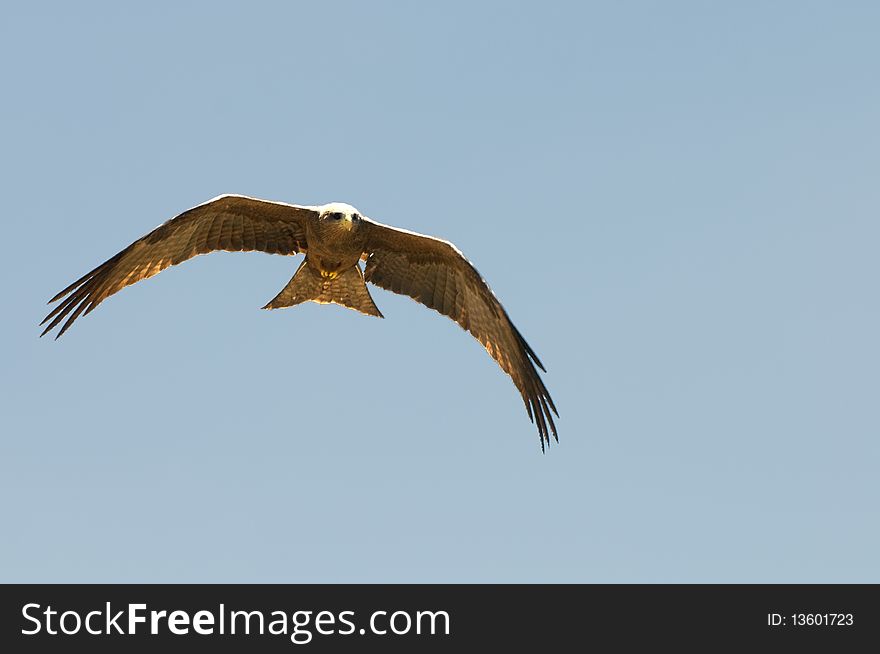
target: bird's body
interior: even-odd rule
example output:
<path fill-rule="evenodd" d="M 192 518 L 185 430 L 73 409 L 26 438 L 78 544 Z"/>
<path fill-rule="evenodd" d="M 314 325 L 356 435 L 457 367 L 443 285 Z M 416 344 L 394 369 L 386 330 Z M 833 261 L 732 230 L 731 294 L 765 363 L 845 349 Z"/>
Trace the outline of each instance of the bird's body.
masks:
<path fill-rule="evenodd" d="M 367 288 L 365 281 L 407 296 L 449 317 L 477 338 L 514 382 L 522 396 L 530 418 L 537 423 L 542 447 L 556 431 L 551 412 L 557 411 L 534 365 L 544 368 L 478 272 L 450 242 L 370 221 L 349 204 L 335 203 L 318 206 L 302 206 L 225 194 L 189 210 L 161 225 L 57 294 L 50 302 L 61 301 L 45 319 L 43 335 L 65 320 L 56 339 L 79 317 L 119 290 L 197 255 L 219 250 L 264 252 L 289 255 L 304 253 L 305 258 L 290 281 L 264 308 L 275 309 L 305 302 L 334 303 L 377 317 L 382 317 Z M 358 262 L 365 260 L 363 272 Z"/>

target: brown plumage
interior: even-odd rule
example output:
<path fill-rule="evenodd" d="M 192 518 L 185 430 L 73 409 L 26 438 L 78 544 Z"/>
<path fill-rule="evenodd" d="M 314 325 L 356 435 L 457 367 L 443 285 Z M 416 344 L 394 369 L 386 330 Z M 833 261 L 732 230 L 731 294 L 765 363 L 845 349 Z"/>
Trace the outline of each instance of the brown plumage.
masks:
<path fill-rule="evenodd" d="M 363 281 L 409 297 L 453 319 L 477 339 L 513 381 L 520 392 L 531 420 L 536 423 L 543 448 L 557 432 L 553 419 L 557 409 L 535 367 L 545 368 L 509 318 L 507 313 L 473 265 L 449 242 L 383 225 L 364 218 L 350 205 L 335 203 L 319 206 L 300 206 L 226 194 L 187 211 L 161 225 L 57 294 L 49 303 L 61 301 L 40 324 L 48 323 L 41 336 L 61 324 L 56 339 L 81 315 L 87 314 L 105 299 L 125 287 L 200 254 L 216 251 L 257 251 L 286 255 L 305 253 L 306 257 L 289 283 L 265 308 L 292 306 L 304 301 L 332 302 L 381 318 Z M 357 262 L 366 260 L 363 274 Z"/>

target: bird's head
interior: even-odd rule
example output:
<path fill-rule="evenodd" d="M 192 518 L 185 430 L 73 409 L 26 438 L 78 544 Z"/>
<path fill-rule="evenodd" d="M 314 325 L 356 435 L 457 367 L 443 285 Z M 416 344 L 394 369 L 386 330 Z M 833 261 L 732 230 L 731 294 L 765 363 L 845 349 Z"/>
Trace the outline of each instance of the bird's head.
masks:
<path fill-rule="evenodd" d="M 357 209 L 349 204 L 335 202 L 319 206 L 319 217 L 322 222 L 332 228 L 340 228 L 350 230 L 361 220 L 361 214 Z"/>

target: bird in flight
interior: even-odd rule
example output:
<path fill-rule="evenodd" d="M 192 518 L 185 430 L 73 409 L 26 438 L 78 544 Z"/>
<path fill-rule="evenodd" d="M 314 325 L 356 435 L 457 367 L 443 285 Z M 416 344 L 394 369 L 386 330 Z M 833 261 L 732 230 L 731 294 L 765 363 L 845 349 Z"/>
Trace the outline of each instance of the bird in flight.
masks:
<path fill-rule="evenodd" d="M 550 433 L 558 440 L 552 414 L 559 414 L 535 366 L 545 369 L 478 271 L 453 244 L 447 241 L 374 222 L 348 204 L 334 203 L 318 206 L 302 206 L 235 195 L 223 195 L 188 210 L 162 224 L 55 295 L 48 303 L 59 302 L 40 324 L 48 323 L 41 336 L 61 324 L 56 339 L 81 315 L 86 314 L 119 290 L 196 256 L 215 251 L 256 251 L 285 255 L 304 253 L 305 257 L 286 286 L 263 309 L 285 308 L 307 301 L 336 304 L 373 316 L 382 317 L 366 286 L 365 281 L 410 298 L 451 318 L 476 338 L 512 380 L 521 395 L 530 419 L 536 424 L 542 448 L 550 444 Z M 358 262 L 365 261 L 363 272 Z"/>

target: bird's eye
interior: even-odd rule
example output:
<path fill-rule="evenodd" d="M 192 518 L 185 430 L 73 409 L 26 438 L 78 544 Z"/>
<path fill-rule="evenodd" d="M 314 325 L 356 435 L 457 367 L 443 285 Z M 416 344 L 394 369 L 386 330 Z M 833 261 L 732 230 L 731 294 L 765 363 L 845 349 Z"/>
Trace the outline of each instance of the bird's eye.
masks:
<path fill-rule="evenodd" d="M 329 214 L 329 217 L 334 220 L 340 220 L 343 218 L 343 214 L 339 212 L 334 212 Z"/>
<path fill-rule="evenodd" d="M 353 213 L 352 216 L 352 220 L 354 221 L 358 221 L 360 218 L 359 214 L 355 213 Z"/>

